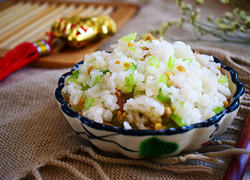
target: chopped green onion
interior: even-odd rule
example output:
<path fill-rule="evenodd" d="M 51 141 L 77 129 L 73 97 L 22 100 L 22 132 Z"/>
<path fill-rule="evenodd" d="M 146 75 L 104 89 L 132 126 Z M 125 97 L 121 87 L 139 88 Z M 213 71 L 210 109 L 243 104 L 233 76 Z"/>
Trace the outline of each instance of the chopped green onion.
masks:
<path fill-rule="evenodd" d="M 171 101 L 171 99 L 168 95 L 170 95 L 172 93 L 169 93 L 166 95 L 163 95 L 161 88 L 160 91 L 158 95 L 157 94 L 157 99 L 161 101 L 162 103 L 166 103 Z"/>
<path fill-rule="evenodd" d="M 134 75 L 132 73 L 130 74 L 129 75 L 129 76 L 125 78 L 125 83 L 126 91 L 127 93 L 131 93 L 132 92 L 135 85 Z"/>
<path fill-rule="evenodd" d="M 183 124 L 183 119 L 178 115 L 176 114 L 174 114 L 169 117 L 180 127 L 187 125 L 184 123 Z"/>
<path fill-rule="evenodd" d="M 228 79 L 226 75 L 221 75 L 218 80 L 218 83 L 223 84 L 228 82 Z"/>
<path fill-rule="evenodd" d="M 92 97 L 88 97 L 85 101 L 83 107 L 84 105 L 84 110 L 88 110 L 90 107 L 94 105 L 94 98 Z"/>
<path fill-rule="evenodd" d="M 77 79 L 79 74 L 79 70 L 75 70 L 77 71 L 74 71 L 71 77 L 75 79 Z"/>
<path fill-rule="evenodd" d="M 85 91 L 91 87 L 87 84 L 87 85 L 84 86 L 80 89 L 84 91 Z"/>
<path fill-rule="evenodd" d="M 133 61 L 131 65 L 129 66 L 131 67 L 129 67 L 125 70 L 130 70 L 135 71 L 137 69 L 137 65 L 136 64 L 135 65 Z"/>
<path fill-rule="evenodd" d="M 96 58 L 95 58 L 91 60 L 90 59 L 89 63 L 92 63 L 96 61 Z"/>
<path fill-rule="evenodd" d="M 172 55 L 171 57 L 170 55 L 168 63 L 168 68 L 169 70 L 173 70 L 175 66 L 175 59 Z"/>
<path fill-rule="evenodd" d="M 77 79 L 79 74 L 79 70 L 75 71 L 74 71 L 72 75 L 68 78 L 66 79 L 66 83 L 73 82 L 76 84 L 81 85 L 81 82 L 78 82 Z"/>
<path fill-rule="evenodd" d="M 192 62 L 194 60 L 190 58 L 185 58 L 181 60 L 184 61 L 189 61 L 188 65 L 189 63 L 189 66 Z"/>
<path fill-rule="evenodd" d="M 153 42 L 150 40 L 146 40 L 147 43 Z"/>
<path fill-rule="evenodd" d="M 181 102 L 179 103 L 182 108 L 184 106 L 184 102 Z"/>
<path fill-rule="evenodd" d="M 135 32 L 133 33 L 131 33 L 126 36 L 124 36 L 120 39 L 125 42 L 129 42 L 133 40 L 135 40 L 137 33 Z"/>
<path fill-rule="evenodd" d="M 135 49 L 137 48 L 133 47 L 128 47 L 128 50 L 134 52 L 135 52 Z"/>
<path fill-rule="evenodd" d="M 107 74 L 106 73 L 111 71 L 107 70 L 109 69 L 105 70 L 104 69 L 103 74 Z"/>
<path fill-rule="evenodd" d="M 101 78 L 102 80 L 103 75 L 100 75 L 96 77 L 93 83 L 93 86 L 100 82 Z"/>
<path fill-rule="evenodd" d="M 67 79 L 66 78 L 66 83 L 73 82 L 76 84 L 81 86 L 83 84 L 81 82 L 77 81 L 77 80 L 70 77 Z"/>
<path fill-rule="evenodd" d="M 216 113 L 214 114 L 217 114 L 223 110 L 224 110 L 224 108 L 220 106 L 217 107 L 212 110 Z"/>
<path fill-rule="evenodd" d="M 165 74 L 163 74 L 159 77 L 158 82 L 166 84 L 167 82 L 167 78 Z"/>
<path fill-rule="evenodd" d="M 149 65 L 152 66 L 156 66 L 154 67 L 158 68 L 160 64 L 160 60 L 155 56 L 151 56 L 149 59 Z"/>
<path fill-rule="evenodd" d="M 166 129 L 171 128 L 177 128 L 178 127 L 175 123 L 171 122 L 168 122 L 166 125 Z"/>

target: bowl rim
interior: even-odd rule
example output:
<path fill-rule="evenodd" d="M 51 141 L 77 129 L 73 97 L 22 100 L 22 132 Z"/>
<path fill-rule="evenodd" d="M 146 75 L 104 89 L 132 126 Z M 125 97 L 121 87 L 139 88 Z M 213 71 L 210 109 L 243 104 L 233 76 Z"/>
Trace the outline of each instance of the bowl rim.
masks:
<path fill-rule="evenodd" d="M 61 110 L 66 114 L 72 118 L 77 118 L 84 124 L 90 127 L 95 129 L 108 131 L 110 132 L 114 132 L 125 135 L 136 136 L 162 135 L 170 135 L 184 133 L 193 129 L 200 128 L 204 128 L 208 127 L 217 123 L 227 114 L 234 111 L 239 107 L 240 103 L 240 98 L 244 93 L 245 88 L 242 82 L 238 79 L 238 75 L 236 71 L 232 68 L 228 66 L 222 64 L 220 60 L 213 56 L 215 62 L 220 64 L 222 69 L 226 70 L 230 73 L 232 82 L 236 85 L 236 90 L 232 98 L 230 105 L 220 112 L 212 117 L 201 122 L 176 128 L 163 129 L 157 130 L 150 130 L 130 129 L 126 129 L 114 126 L 110 126 L 105 124 L 96 122 L 87 118 L 76 112 L 71 109 L 66 101 L 63 97 L 61 91 L 64 86 L 65 79 L 72 74 L 72 72 L 78 69 L 79 65 L 83 64 L 84 60 L 81 61 L 74 65 L 70 71 L 65 73 L 60 77 L 58 82 L 58 86 L 55 91 L 55 96 L 57 100 L 61 106 Z"/>

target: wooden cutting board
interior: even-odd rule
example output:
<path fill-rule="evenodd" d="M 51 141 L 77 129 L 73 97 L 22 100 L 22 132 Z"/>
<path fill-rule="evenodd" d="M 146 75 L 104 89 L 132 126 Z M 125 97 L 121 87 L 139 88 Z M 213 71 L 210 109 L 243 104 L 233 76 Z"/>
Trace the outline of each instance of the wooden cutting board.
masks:
<path fill-rule="evenodd" d="M 52 23 L 57 19 L 63 17 L 68 17 L 74 15 L 84 17 L 102 15 L 109 15 L 117 22 L 117 29 L 121 28 L 138 10 L 138 5 L 130 3 L 100 2 L 88 2 L 64 0 L 41 0 L 37 1 L 33 0 L 19 1 L 11 0 L 13 1 L 5 1 L 0 3 L 0 57 L 3 57 L 6 52 L 21 43 L 26 41 L 33 42 L 45 37 L 45 32 L 48 32 Z M 33 66 L 51 68 L 59 68 L 72 67 L 77 62 L 81 61 L 85 54 L 98 50 L 103 43 L 108 40 L 108 37 L 104 39 L 90 44 L 85 47 L 77 49 L 75 48 L 65 47 L 59 51 L 54 50 L 52 54 L 40 58 L 31 64 Z"/>

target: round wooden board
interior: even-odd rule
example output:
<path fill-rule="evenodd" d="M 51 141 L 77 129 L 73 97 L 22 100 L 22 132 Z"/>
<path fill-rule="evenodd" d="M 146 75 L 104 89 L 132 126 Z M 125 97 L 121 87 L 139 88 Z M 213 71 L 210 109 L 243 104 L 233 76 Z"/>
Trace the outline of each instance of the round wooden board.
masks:
<path fill-rule="evenodd" d="M 31 66 L 49 68 L 64 68 L 71 67 L 78 62 L 82 60 L 83 60 L 85 54 L 93 52 L 97 50 L 101 47 L 101 45 L 107 41 L 109 37 L 108 37 L 104 39 L 90 44 L 85 47 L 79 49 L 69 48 L 64 48 L 57 52 L 56 51 L 56 46 L 53 53 L 49 55 L 40 58 L 30 64 Z M 56 2 L 58 2 L 67 4 L 68 3 L 75 3 L 82 4 L 86 6 L 88 6 L 92 5 L 97 7 L 98 6 L 110 6 L 114 7 L 114 9 L 111 15 L 112 18 L 116 21 L 117 25 L 117 29 L 121 28 L 137 11 L 139 6 L 135 4 L 129 3 L 118 3 L 112 2 L 108 3 L 94 2 L 79 2 L 63 0 L 60 0 Z M 0 57 L 3 57 L 4 55 L 9 49 L 6 49 L 0 48 Z M 41 0 L 41 2 L 51 2 L 48 0 Z M 24 41 L 28 41 L 30 40 L 26 40 Z M 32 1 L 34 0 L 29 0 Z"/>

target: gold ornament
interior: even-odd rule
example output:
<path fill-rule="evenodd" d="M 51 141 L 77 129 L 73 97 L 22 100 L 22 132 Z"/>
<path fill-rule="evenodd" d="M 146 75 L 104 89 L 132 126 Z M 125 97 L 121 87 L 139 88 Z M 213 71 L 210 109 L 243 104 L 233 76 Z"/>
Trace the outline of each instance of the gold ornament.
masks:
<path fill-rule="evenodd" d="M 116 31 L 116 24 L 114 20 L 108 16 L 98 16 L 86 18 L 83 18 L 74 16 L 72 17 L 59 19 L 54 22 L 51 29 L 54 34 L 55 37 L 60 38 L 66 41 L 70 46 L 79 48 L 84 46 L 88 44 L 92 41 L 105 38 L 106 36 L 114 34 Z"/>

